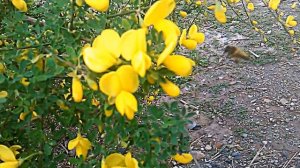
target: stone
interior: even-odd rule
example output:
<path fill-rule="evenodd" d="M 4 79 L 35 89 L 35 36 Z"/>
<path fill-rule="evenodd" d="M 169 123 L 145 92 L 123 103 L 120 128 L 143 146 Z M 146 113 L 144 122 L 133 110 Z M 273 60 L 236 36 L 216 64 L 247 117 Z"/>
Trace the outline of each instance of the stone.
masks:
<path fill-rule="evenodd" d="M 212 146 L 210 145 L 206 145 L 205 148 L 206 151 L 208 151 L 212 150 Z"/>
<path fill-rule="evenodd" d="M 264 99 L 263 101 L 267 103 L 269 103 L 273 101 L 269 99 L 268 99 Z"/>
<path fill-rule="evenodd" d="M 192 151 L 190 152 L 195 160 L 200 160 L 204 158 L 205 158 L 206 155 L 202 152 L 200 151 Z"/>
<path fill-rule="evenodd" d="M 280 102 L 282 105 L 287 105 L 288 104 L 288 100 L 284 98 L 282 98 L 281 97 Z"/>

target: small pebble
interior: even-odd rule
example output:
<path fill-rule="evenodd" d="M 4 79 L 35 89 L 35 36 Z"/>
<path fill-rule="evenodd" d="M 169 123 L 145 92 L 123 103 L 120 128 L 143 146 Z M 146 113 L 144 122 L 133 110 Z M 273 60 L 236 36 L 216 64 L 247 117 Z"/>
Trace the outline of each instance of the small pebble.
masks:
<path fill-rule="evenodd" d="M 212 148 L 211 145 L 206 145 L 205 148 L 205 150 L 209 151 L 213 149 Z"/>
<path fill-rule="evenodd" d="M 200 151 L 192 151 L 190 152 L 195 160 L 200 160 L 204 158 L 205 158 L 205 154 Z"/>
<path fill-rule="evenodd" d="M 241 157 L 241 156 L 240 152 L 233 152 L 231 156 L 235 158 L 233 159 L 240 159 Z"/>
<path fill-rule="evenodd" d="M 241 135 L 243 138 L 247 138 L 248 134 L 244 133 Z"/>
<path fill-rule="evenodd" d="M 262 141 L 262 142 L 265 146 L 268 142 L 269 141 Z"/>
<path fill-rule="evenodd" d="M 284 105 L 288 104 L 288 100 L 284 98 L 281 98 L 280 101 L 281 104 Z"/>

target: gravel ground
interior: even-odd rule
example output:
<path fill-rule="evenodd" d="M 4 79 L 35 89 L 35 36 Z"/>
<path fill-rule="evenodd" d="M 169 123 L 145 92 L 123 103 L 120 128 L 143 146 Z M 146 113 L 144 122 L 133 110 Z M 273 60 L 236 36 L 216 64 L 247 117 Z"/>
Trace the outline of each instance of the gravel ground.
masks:
<path fill-rule="evenodd" d="M 191 147 L 195 162 L 187 167 L 213 168 L 244 167 L 271 168 L 300 168 L 300 59 L 299 44 L 292 44 L 280 25 L 273 19 L 263 4 L 255 0 L 257 12 L 251 16 L 261 19 L 258 21 L 264 24 L 264 29 L 270 41 L 266 43 L 262 43 L 261 37 L 248 26 L 237 21 L 218 27 L 210 24 L 202 27 L 206 35 L 206 42 L 195 51 L 192 55 L 199 65 L 195 71 L 189 83 L 184 86 L 181 103 L 192 111 L 196 111 L 197 115 L 192 119 L 198 127 L 190 130 L 191 140 Z M 222 54 L 224 49 L 227 44 L 236 45 L 251 53 L 252 60 L 236 64 Z M 292 1 L 284 1 L 281 7 L 289 13 L 293 13 L 287 4 L 292 4 Z M 183 167 L 174 163 L 174 167 Z M 245 14 L 239 17 L 246 18 Z M 299 19 L 300 13 L 298 9 L 298 15 Z M 182 50 L 183 54 L 188 52 Z"/>

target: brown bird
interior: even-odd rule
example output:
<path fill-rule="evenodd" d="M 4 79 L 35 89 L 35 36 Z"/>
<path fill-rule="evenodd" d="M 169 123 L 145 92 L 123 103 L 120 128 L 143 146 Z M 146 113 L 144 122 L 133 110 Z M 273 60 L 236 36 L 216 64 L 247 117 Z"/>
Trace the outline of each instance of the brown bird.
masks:
<path fill-rule="evenodd" d="M 235 61 L 233 62 L 239 63 L 240 59 L 249 60 L 252 58 L 249 55 L 239 48 L 234 46 L 227 46 L 224 51 L 224 55 L 226 52 L 228 55 L 229 56 Z"/>

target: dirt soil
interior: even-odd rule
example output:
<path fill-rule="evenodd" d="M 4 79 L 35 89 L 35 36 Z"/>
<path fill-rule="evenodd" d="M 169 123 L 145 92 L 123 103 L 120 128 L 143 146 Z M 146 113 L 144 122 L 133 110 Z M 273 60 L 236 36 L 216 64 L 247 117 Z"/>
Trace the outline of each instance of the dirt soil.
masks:
<path fill-rule="evenodd" d="M 269 43 L 263 43 L 260 36 L 248 26 L 237 21 L 215 28 L 211 24 L 201 27 L 206 35 L 206 42 L 198 48 L 192 57 L 197 61 L 198 66 L 188 83 L 184 85 L 181 101 L 189 110 L 198 113 L 191 120 L 198 126 L 190 130 L 191 140 L 191 152 L 194 156 L 195 162 L 187 167 L 213 168 L 244 167 L 271 168 L 300 168 L 300 63 L 299 44 L 293 44 L 280 25 L 275 21 L 261 2 L 257 7 L 258 12 L 253 17 L 260 18 L 259 22 L 263 22 L 269 39 Z M 229 44 L 238 46 L 245 49 L 251 55 L 252 60 L 237 64 L 223 55 L 224 47 Z M 292 1 L 284 1 L 287 9 Z M 300 17 L 300 13 L 298 8 L 298 18 Z M 241 14 L 240 18 L 247 18 Z M 175 165 L 176 168 L 182 165 Z"/>

